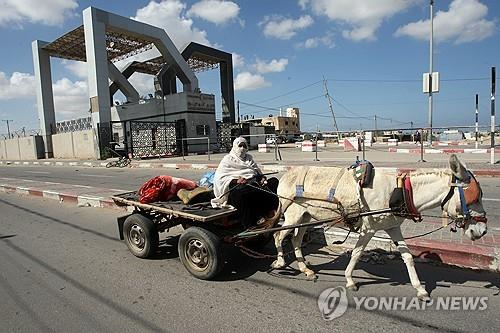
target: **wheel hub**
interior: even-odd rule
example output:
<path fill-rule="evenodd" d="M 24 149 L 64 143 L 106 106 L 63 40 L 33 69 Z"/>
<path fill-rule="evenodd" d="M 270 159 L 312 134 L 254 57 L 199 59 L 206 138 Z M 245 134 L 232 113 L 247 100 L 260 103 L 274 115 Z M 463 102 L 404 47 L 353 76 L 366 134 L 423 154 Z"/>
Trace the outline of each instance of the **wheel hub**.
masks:
<path fill-rule="evenodd" d="M 193 268 L 201 271 L 207 268 L 209 263 L 209 254 L 208 250 L 204 244 L 204 243 L 197 239 L 191 239 L 188 243 L 186 249 L 186 257 Z"/>
<path fill-rule="evenodd" d="M 145 233 L 143 229 L 139 226 L 137 225 L 133 225 L 129 233 L 129 239 L 131 243 L 132 244 L 138 248 L 142 249 L 145 245 L 146 241 L 145 237 Z"/>

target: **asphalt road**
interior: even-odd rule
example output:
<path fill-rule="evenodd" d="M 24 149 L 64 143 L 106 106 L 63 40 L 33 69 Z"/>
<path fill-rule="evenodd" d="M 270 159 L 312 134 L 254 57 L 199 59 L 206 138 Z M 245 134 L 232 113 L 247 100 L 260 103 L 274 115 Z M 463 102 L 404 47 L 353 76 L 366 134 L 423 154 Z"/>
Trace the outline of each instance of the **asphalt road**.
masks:
<path fill-rule="evenodd" d="M 77 167 L 31 166 L 0 166 L 0 177 L 23 179 L 27 179 L 50 182 L 58 182 L 68 184 L 84 185 L 128 191 L 137 190 L 144 182 L 153 177 L 162 174 L 167 174 L 173 176 L 196 180 L 200 179 L 207 170 L 198 170 L 184 169 L 180 170 L 172 169 L 156 169 L 126 168 L 122 169 L 116 168 L 111 169 L 99 168 Z M 498 228 L 500 231 L 500 178 L 484 177 L 478 178 L 484 193 L 483 204 L 488 214 L 490 228 Z M 281 177 L 282 173 L 272 176 Z"/>
<path fill-rule="evenodd" d="M 176 249 L 176 232 L 164 238 L 160 251 L 153 259 L 143 260 L 133 257 L 122 242 L 118 240 L 115 219 L 119 213 L 111 210 L 69 206 L 49 200 L 28 198 L 14 194 L 0 193 L 0 312 L 1 332 L 141 332 L 145 331 L 198 332 L 331 332 L 335 330 L 345 332 L 469 332 L 473 331 L 497 332 L 500 325 L 500 278 L 498 274 L 417 263 L 416 267 L 426 288 L 434 299 L 444 296 L 476 296 L 487 297 L 487 309 L 482 311 L 383 311 L 356 310 L 352 297 L 379 296 L 413 297 L 415 293 L 409 282 L 402 261 L 397 258 L 382 264 L 361 262 L 354 276 L 362 285 L 357 293 L 348 292 L 349 307 L 344 315 L 331 321 L 323 320 L 317 306 L 318 295 L 327 288 L 344 285 L 343 270 L 347 264 L 348 256 L 328 253 L 323 249 L 308 247 L 306 252 L 314 270 L 319 271 L 319 280 L 315 283 L 308 281 L 291 268 L 268 272 L 272 259 L 252 259 L 234 252 L 218 281 L 199 281 L 190 276 L 179 261 Z"/>

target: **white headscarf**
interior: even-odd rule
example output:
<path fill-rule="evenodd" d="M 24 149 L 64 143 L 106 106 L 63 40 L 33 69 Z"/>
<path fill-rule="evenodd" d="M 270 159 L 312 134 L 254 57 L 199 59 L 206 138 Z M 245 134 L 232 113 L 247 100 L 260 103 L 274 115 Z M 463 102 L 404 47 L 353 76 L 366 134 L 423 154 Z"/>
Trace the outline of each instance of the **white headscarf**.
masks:
<path fill-rule="evenodd" d="M 232 149 L 221 161 L 214 175 L 214 193 L 216 197 L 212 202 L 212 206 L 219 206 L 227 201 L 230 182 L 234 179 L 242 178 L 249 179 L 257 175 L 262 173 L 260 169 L 253 159 L 251 155 L 247 153 L 248 149 L 247 141 L 243 137 L 239 137 L 234 140 Z M 240 146 L 243 142 L 245 144 L 240 147 Z"/>

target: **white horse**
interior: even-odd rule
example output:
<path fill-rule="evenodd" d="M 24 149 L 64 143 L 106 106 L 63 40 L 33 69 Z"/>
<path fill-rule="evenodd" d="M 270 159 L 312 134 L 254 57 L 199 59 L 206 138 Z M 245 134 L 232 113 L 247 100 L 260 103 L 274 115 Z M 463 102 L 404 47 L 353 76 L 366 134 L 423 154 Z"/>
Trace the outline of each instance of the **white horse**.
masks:
<path fill-rule="evenodd" d="M 285 219 L 284 226 L 306 223 L 316 219 L 323 219 L 339 217 L 338 212 L 339 205 L 319 198 L 326 198 L 332 183 L 336 186 L 334 197 L 348 213 L 361 209 L 365 211 L 382 209 L 389 207 L 389 200 L 396 185 L 396 175 L 374 170 L 372 186 L 359 190 L 352 170 L 330 167 L 299 167 L 288 172 L 281 178 L 278 189 Z M 414 208 L 419 212 L 439 207 L 452 219 L 461 219 L 466 236 L 473 240 L 479 239 L 487 232 L 485 212 L 482 205 L 482 192 L 474 177 L 458 159 L 455 155 L 450 155 L 450 169 L 420 170 L 409 174 L 413 191 Z M 359 218 L 359 238 L 352 252 L 350 261 L 345 271 L 346 287 L 351 290 L 357 290 L 352 274 L 356 264 L 366 246 L 377 230 L 385 230 L 397 247 L 406 265 L 412 286 L 417 290 L 417 295 L 421 300 L 429 299 L 428 294 L 421 284 L 416 272 L 413 259 L 402 235 L 400 227 L 405 218 L 388 213 Z M 292 238 L 292 242 L 299 269 L 309 277 L 315 278 L 315 273 L 307 267 L 301 251 L 301 244 L 306 228 L 296 228 Z M 291 230 L 282 230 L 274 234 L 275 243 L 278 253 L 277 259 L 272 264 L 272 268 L 282 268 L 285 264 L 282 247 L 282 241 Z M 470 198 L 472 190 L 468 191 L 466 203 L 464 197 L 460 195 L 460 187 L 467 189 L 474 186 L 476 195 Z M 303 196 L 297 197 L 297 183 L 303 184 Z"/>

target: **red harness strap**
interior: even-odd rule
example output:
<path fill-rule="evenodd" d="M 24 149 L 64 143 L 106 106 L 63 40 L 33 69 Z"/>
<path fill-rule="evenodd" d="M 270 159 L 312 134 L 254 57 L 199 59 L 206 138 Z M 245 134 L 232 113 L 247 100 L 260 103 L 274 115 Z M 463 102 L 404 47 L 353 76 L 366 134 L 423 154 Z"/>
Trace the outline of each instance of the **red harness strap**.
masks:
<path fill-rule="evenodd" d="M 418 221 L 418 222 L 422 221 L 422 219 L 421 215 L 417 210 L 414 203 L 413 198 L 413 192 L 410 177 L 408 176 L 404 178 L 404 184 L 405 202 L 409 213 L 412 219 L 416 222 Z"/>

